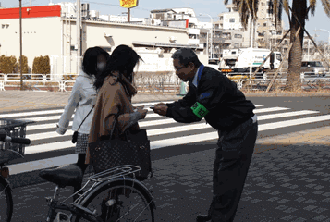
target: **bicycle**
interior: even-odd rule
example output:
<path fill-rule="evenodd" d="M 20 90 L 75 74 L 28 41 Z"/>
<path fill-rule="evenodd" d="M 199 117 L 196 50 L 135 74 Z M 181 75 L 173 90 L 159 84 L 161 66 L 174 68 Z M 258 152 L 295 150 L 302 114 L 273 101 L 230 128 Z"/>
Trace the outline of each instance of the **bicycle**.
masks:
<path fill-rule="evenodd" d="M 63 202 L 58 201 L 58 189 L 70 186 L 74 186 L 77 181 L 82 181 L 82 174 L 81 170 L 78 166 L 73 164 L 64 166 L 41 172 L 40 177 L 56 184 L 54 198 L 46 198 L 49 205 L 49 209 L 46 221 L 66 222 L 73 221 L 77 222 L 86 220 L 94 222 L 131 221 L 150 221 L 154 222 L 154 209 L 156 209 L 152 195 L 140 180 L 135 179 L 135 173 L 140 170 L 140 166 L 120 166 L 109 169 L 97 174 L 92 175 L 81 189 L 70 196 Z M 70 198 L 76 195 L 80 196 L 71 204 L 64 203 Z M 92 186 L 87 191 L 82 190 L 91 182 L 93 182 Z M 67 211 L 71 213 L 70 215 L 60 212 L 56 212 L 57 209 Z"/>
<path fill-rule="evenodd" d="M 9 177 L 9 169 L 5 165 L 11 160 L 15 159 L 22 158 L 24 153 L 25 144 L 29 144 L 32 142 L 30 140 L 25 138 L 26 132 L 26 126 L 31 123 L 34 123 L 34 121 L 26 121 L 0 118 L 0 221 L 10 222 L 12 216 L 13 208 L 12 190 L 11 190 L 9 182 L 7 178 Z"/>
<path fill-rule="evenodd" d="M 39 177 L 56 184 L 55 189 L 54 198 L 46 197 L 49 208 L 46 221 L 51 222 L 90 221 L 94 222 L 131 221 L 150 221 L 154 222 L 154 211 L 156 207 L 153 201 L 153 196 L 143 183 L 135 178 L 135 174 L 141 169 L 139 166 L 121 166 L 112 168 L 91 176 L 82 188 L 68 197 L 63 202 L 59 200 L 59 190 L 68 186 L 74 186 L 78 183 L 81 184 L 83 177 L 81 169 L 75 164 L 65 165 L 54 169 L 49 169 L 41 171 Z M 12 199 L 11 204 L 7 204 L 7 208 L 10 214 L 7 221 L 9 222 L 12 214 Z M 70 197 L 78 197 L 71 203 L 65 203 Z M 90 182 L 94 182 L 89 189 L 84 190 Z M 8 192 L 8 198 L 11 199 L 11 191 Z M 70 212 L 67 214 L 60 211 L 62 211 Z M 2 201 L 0 198 L 0 205 Z"/>

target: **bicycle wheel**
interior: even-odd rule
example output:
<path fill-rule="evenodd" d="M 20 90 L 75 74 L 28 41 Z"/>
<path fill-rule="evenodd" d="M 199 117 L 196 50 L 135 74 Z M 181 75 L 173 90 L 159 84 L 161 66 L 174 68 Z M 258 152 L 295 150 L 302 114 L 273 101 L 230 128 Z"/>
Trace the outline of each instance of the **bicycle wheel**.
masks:
<path fill-rule="evenodd" d="M 0 177 L 0 221 L 10 222 L 11 220 L 13 209 L 13 201 L 11 191 L 8 184 L 4 178 Z"/>
<path fill-rule="evenodd" d="M 154 204 L 152 200 L 151 195 L 149 191 L 141 187 L 137 182 L 130 180 L 123 180 L 119 180 L 113 181 L 103 184 L 101 188 L 93 190 L 91 195 L 87 199 L 82 201 L 84 207 L 86 207 L 92 211 L 96 210 L 96 215 L 100 217 L 105 222 L 131 222 L 154 221 Z M 85 222 L 86 220 L 82 218 L 76 218 L 75 222 Z"/>

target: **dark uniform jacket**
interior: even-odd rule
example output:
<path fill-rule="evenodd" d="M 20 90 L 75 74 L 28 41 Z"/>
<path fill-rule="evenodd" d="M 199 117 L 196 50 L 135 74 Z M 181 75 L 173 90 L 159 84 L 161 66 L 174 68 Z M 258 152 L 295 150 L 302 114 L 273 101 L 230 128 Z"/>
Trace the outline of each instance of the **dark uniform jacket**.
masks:
<path fill-rule="evenodd" d="M 252 110 L 256 107 L 251 102 L 245 98 L 244 94 L 237 89 L 236 83 L 230 80 L 222 73 L 210 67 L 204 67 L 201 74 L 198 79 L 197 89 L 189 80 L 189 92 L 181 99 L 176 102 L 170 104 L 166 104 L 168 107 L 166 115 L 168 117 L 174 118 L 177 122 L 188 123 L 200 121 L 204 117 L 207 123 L 208 123 L 214 128 L 220 130 L 228 130 L 233 129 L 240 124 L 246 121 L 254 115 Z"/>

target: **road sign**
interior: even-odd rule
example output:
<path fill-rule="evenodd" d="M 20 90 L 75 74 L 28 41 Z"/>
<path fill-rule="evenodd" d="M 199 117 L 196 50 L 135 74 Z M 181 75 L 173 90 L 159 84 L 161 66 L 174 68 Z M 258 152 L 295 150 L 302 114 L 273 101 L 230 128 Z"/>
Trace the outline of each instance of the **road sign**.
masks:
<path fill-rule="evenodd" d="M 120 6 L 123 7 L 129 8 L 138 6 L 139 2 L 139 0 L 120 0 Z"/>

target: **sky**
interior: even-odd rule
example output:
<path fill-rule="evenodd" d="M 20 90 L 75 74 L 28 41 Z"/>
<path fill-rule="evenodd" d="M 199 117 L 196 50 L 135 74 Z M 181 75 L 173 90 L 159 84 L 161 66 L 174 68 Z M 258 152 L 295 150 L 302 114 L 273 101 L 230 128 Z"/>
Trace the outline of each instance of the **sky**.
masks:
<path fill-rule="evenodd" d="M 151 0 L 139 0 L 139 6 L 137 7 L 131 8 L 131 16 L 137 18 L 150 18 L 150 10 L 167 8 L 188 7 L 193 8 L 198 19 L 205 22 L 210 20 L 210 16 L 200 16 L 200 13 L 204 13 L 213 17 L 214 21 L 218 20 L 218 14 L 227 11 L 223 0 Z M 306 21 L 306 30 L 312 35 L 317 34 L 316 41 L 322 41 L 329 42 L 330 28 L 329 24 L 330 18 L 325 15 L 322 2 L 318 0 L 314 16 L 309 15 L 309 20 Z M 124 12 L 127 12 L 127 9 L 119 6 L 119 0 L 79 0 L 83 3 L 90 3 L 90 10 L 96 10 L 100 12 L 100 15 L 118 15 Z M 74 0 L 22 0 L 22 6 L 36 6 L 47 5 L 51 2 L 55 3 L 66 2 L 77 2 Z M 18 7 L 20 1 L 16 0 L 0 0 L 1 6 L 4 7 Z M 287 15 L 283 11 L 283 19 L 285 23 L 285 27 L 287 30 L 289 26 L 288 24 Z M 314 31 L 319 29 L 328 30 L 326 31 Z M 227 2 L 231 3 L 230 0 Z"/>

